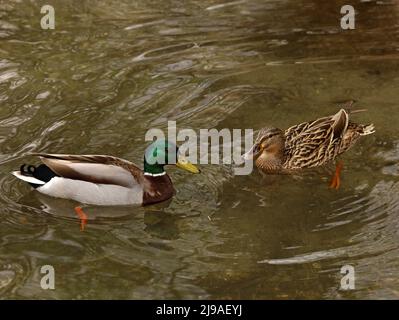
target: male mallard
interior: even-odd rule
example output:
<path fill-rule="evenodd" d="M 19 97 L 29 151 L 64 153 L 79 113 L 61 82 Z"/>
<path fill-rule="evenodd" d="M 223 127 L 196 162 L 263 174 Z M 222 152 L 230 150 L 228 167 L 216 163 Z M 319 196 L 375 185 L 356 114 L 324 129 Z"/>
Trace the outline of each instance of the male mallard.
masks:
<path fill-rule="evenodd" d="M 104 155 L 81 155 L 47 154 L 38 153 L 33 155 L 39 156 L 43 163 L 37 167 L 30 165 L 25 169 L 26 165 L 22 165 L 20 171 L 13 172 L 14 176 L 27 182 L 38 191 L 49 196 L 74 200 L 81 203 L 99 205 L 124 205 L 139 204 L 146 205 L 166 200 L 173 196 L 174 190 L 171 180 L 164 170 L 164 165 L 173 164 L 192 173 L 200 172 L 194 165 L 185 160 L 183 156 L 178 153 L 178 149 L 172 142 L 156 140 L 146 150 L 144 160 L 144 172 L 131 162 L 116 157 Z M 171 155 L 178 161 L 170 159 Z"/>
<path fill-rule="evenodd" d="M 272 174 L 281 173 L 292 173 L 300 169 L 320 166 L 334 159 L 354 145 L 361 136 L 371 134 L 375 132 L 373 124 L 365 125 L 350 122 L 348 113 L 345 109 L 341 109 L 334 115 L 321 118 L 314 121 L 302 123 L 291 127 L 284 131 L 277 128 L 265 128 L 261 129 L 252 148 L 243 157 L 248 160 L 253 159 L 256 166 L 264 172 Z M 340 183 L 339 174 L 343 164 L 340 164 L 337 168 L 331 187 L 338 188 Z"/>

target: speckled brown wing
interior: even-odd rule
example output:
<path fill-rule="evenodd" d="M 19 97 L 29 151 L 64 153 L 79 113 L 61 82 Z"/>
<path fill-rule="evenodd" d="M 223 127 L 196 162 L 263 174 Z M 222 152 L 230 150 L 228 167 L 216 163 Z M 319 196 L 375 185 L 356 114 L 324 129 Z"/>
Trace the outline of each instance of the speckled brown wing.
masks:
<path fill-rule="evenodd" d="M 126 160 L 112 156 L 102 155 L 82 155 L 54 154 L 36 153 L 32 155 L 39 156 L 44 164 L 46 164 L 49 168 L 62 177 L 77 180 L 81 180 L 95 183 L 119 185 L 125 187 L 132 187 L 138 184 L 141 184 L 144 179 L 142 170 L 132 163 Z"/>
<path fill-rule="evenodd" d="M 342 137 L 343 137 L 348 126 L 348 115 L 342 108 L 338 113 L 332 116 L 326 117 L 310 122 L 303 123 L 289 128 L 285 131 L 286 142 L 285 143 L 285 156 L 286 160 L 282 167 L 289 169 L 295 169 L 315 167 L 323 164 L 333 159 L 339 154 Z"/>

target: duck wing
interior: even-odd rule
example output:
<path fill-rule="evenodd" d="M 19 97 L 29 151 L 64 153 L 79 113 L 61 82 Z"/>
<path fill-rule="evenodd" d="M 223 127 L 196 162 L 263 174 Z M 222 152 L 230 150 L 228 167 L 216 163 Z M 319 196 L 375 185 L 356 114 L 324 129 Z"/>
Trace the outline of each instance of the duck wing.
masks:
<path fill-rule="evenodd" d="M 291 168 L 301 168 L 318 166 L 334 158 L 339 153 L 341 141 L 347 130 L 349 122 L 349 117 L 347 112 L 343 108 L 335 114 L 331 116 L 321 118 L 311 122 L 307 122 L 288 128 L 285 132 L 286 141 L 285 145 L 286 153 L 286 165 Z"/>
<path fill-rule="evenodd" d="M 100 184 L 111 184 L 131 188 L 140 184 L 143 180 L 143 172 L 133 163 L 123 159 L 106 155 L 82 155 L 54 154 L 36 153 L 32 155 L 39 156 L 42 162 L 57 174 L 62 177 L 75 180 L 80 180 Z"/>

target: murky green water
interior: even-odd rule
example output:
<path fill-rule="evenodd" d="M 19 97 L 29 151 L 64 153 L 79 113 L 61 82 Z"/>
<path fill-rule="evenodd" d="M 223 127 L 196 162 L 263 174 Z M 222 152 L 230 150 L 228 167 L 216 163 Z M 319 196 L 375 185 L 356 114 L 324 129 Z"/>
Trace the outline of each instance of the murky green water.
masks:
<path fill-rule="evenodd" d="M 124 299 L 177 298 L 279 298 L 399 298 L 399 115 L 397 108 L 399 97 L 399 1 L 356 1 L 352 3 L 357 11 L 356 30 L 342 31 L 339 24 L 341 1 L 292 0 L 280 1 L 136 1 L 49 1 L 56 10 L 56 30 L 50 31 L 40 29 L 40 1 L 2 1 L 0 5 L 0 298 L 120 298 Z M 166 120 L 176 120 L 178 128 L 260 128 L 266 125 L 285 127 L 335 112 L 338 102 L 356 98 L 359 106 L 369 111 L 355 116 L 357 121 L 376 124 L 377 134 L 365 138 L 345 156 L 341 190 L 328 189 L 330 168 L 302 178 L 263 176 L 256 172 L 249 176 L 233 176 L 230 166 L 202 165 L 202 174 L 193 176 L 174 169 L 169 170 L 178 194 L 172 201 L 144 208 L 124 207 L 86 208 L 90 221 L 85 231 L 81 232 L 73 210 L 74 202 L 41 196 L 8 174 L 22 163 L 32 161 L 29 152 L 77 153 L 108 153 L 141 163 L 145 147 L 144 134 L 151 127 L 166 128 Z M 56 271 L 56 290 L 42 290 L 40 286 L 40 266 L 52 264 Z M 356 290 L 340 291 L 341 267 L 348 264 L 355 267 Z"/>

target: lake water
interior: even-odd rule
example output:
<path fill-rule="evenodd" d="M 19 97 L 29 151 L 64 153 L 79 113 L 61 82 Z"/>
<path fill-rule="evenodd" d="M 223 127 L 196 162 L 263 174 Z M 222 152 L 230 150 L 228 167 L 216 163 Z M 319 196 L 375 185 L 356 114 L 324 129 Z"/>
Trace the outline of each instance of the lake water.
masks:
<path fill-rule="evenodd" d="M 341 30 L 340 23 L 342 1 L 291 0 L 271 1 L 254 0 L 229 2 L 224 0 L 186 1 L 48 1 L 55 9 L 56 30 L 41 30 L 41 1 L 3 1 L 0 7 L 0 298 L 80 299 L 223 298 L 232 299 L 399 298 L 399 115 L 397 108 L 399 97 L 399 1 L 356 1 L 352 3 L 357 12 L 355 30 Z M 288 176 L 263 176 L 255 170 L 250 176 L 234 176 L 230 165 L 201 165 L 201 175 L 192 175 L 173 168 L 168 169 L 178 194 L 169 202 L 146 207 L 86 207 L 89 221 L 83 233 L 73 209 L 75 202 L 42 196 L 8 173 L 24 163 L 39 162 L 26 154 L 33 152 L 92 154 L 105 153 L 128 159 L 141 166 L 146 143 L 143 136 L 150 127 L 166 128 L 166 120 L 176 120 L 178 128 L 229 128 L 260 128 L 267 125 L 283 128 L 337 112 L 339 104 L 350 99 L 358 100 L 356 106 L 368 110 L 353 116 L 355 121 L 375 124 L 376 133 L 363 139 L 343 157 L 342 185 L 339 190 L 328 189 L 332 168 L 326 167 L 300 179 Z M 42 265 L 53 265 L 56 273 L 56 290 L 42 290 L 40 284 Z M 341 267 L 350 264 L 355 270 L 355 290 L 340 290 Z"/>

